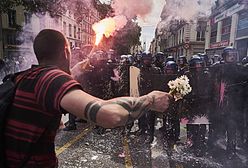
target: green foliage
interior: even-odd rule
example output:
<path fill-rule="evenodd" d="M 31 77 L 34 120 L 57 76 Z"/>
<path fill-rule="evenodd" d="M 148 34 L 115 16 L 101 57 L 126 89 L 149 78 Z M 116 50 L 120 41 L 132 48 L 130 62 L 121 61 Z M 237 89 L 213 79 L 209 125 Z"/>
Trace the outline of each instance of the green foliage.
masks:
<path fill-rule="evenodd" d="M 131 47 L 136 45 L 140 45 L 140 41 L 139 39 L 141 35 L 141 27 L 136 23 L 130 20 L 131 21 L 128 21 L 127 25 L 115 35 L 113 45 L 113 49 L 116 50 L 119 55 L 127 54 L 131 52 L 130 51 Z"/>
<path fill-rule="evenodd" d="M 93 4 L 95 8 L 96 8 L 100 15 L 100 18 L 103 19 L 109 15 L 113 13 L 113 7 L 112 9 L 111 4 L 100 3 L 98 0 L 93 0 Z"/>
<path fill-rule="evenodd" d="M 100 13 L 100 17 L 103 18 L 107 16 L 107 14 L 112 13 L 113 11 L 110 4 L 103 4 L 101 3 L 97 0 L 86 0 L 88 1 L 82 0 L 0 0 L 0 13 L 6 13 L 11 9 L 13 9 L 18 6 L 22 6 L 26 9 L 25 10 L 31 13 L 35 13 L 41 15 L 45 15 L 43 14 L 48 13 L 53 17 L 55 17 L 60 15 L 66 12 L 67 9 L 73 12 L 77 22 L 81 22 L 84 19 L 85 15 L 90 15 L 90 8 L 95 7 L 98 11 Z"/>
<path fill-rule="evenodd" d="M 43 14 L 47 12 L 50 13 L 51 16 L 55 16 L 65 12 L 65 3 L 62 2 L 62 0 L 1 0 L 0 5 L 0 13 L 7 13 L 8 11 L 9 10 L 14 8 L 17 6 L 22 6 L 24 7 L 26 11 L 28 11 L 32 13 L 38 13 Z"/>

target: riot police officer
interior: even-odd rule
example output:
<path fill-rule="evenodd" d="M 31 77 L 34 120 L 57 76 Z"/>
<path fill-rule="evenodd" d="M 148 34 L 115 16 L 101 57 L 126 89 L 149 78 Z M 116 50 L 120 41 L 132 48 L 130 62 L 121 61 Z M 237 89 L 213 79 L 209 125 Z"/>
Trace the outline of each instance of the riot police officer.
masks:
<path fill-rule="evenodd" d="M 132 64 L 131 59 L 126 55 L 122 55 L 121 58 L 120 63 L 118 67 L 118 71 L 120 72 L 120 81 L 118 87 L 118 96 L 129 96 L 130 90 L 130 82 L 129 84 L 130 74 L 129 69 Z"/>
<path fill-rule="evenodd" d="M 144 52 L 141 57 L 141 65 L 142 63 L 140 70 L 141 77 L 140 81 L 140 85 L 139 89 L 140 95 L 144 95 L 148 93 L 153 90 L 152 81 L 153 80 L 152 77 L 153 74 L 161 74 L 161 72 L 160 68 L 156 67 L 152 64 L 152 55 L 153 54 Z M 149 111 L 138 120 L 139 132 L 143 135 L 147 135 L 148 141 L 149 142 L 151 143 L 153 141 L 154 137 L 154 133 L 155 117 L 155 113 L 151 111 Z"/>
<path fill-rule="evenodd" d="M 212 128 L 214 133 L 214 137 L 222 132 L 217 132 L 219 126 L 217 122 L 221 122 L 224 123 L 223 130 L 223 135 L 226 136 L 227 141 L 226 154 L 230 159 L 236 156 L 237 136 L 236 136 L 240 121 L 242 120 L 240 116 L 242 116 L 242 92 L 243 84 L 246 79 L 247 78 L 242 70 L 241 66 L 237 64 L 238 60 L 238 53 L 236 49 L 232 47 L 226 47 L 223 51 L 222 56 L 223 62 L 212 67 L 212 71 L 214 75 L 213 79 L 215 83 L 215 103 L 216 107 L 214 112 L 217 116 L 218 120 L 214 119 L 214 117 L 209 117 L 211 118 L 211 122 L 214 127 Z"/>
<path fill-rule="evenodd" d="M 170 61 L 174 61 L 175 62 L 174 56 L 169 56 L 166 58 L 166 62 Z"/>
<path fill-rule="evenodd" d="M 202 60 L 203 60 L 204 66 L 206 68 L 210 66 L 210 61 L 208 55 L 204 53 L 202 53 L 199 55 Z"/>
<path fill-rule="evenodd" d="M 163 118 L 163 126 L 161 129 L 163 132 L 164 137 L 167 141 L 170 147 L 174 147 L 172 146 L 179 140 L 180 132 L 180 120 L 178 108 L 179 102 L 175 102 L 174 104 L 171 104 L 166 115 Z M 178 74 L 178 65 L 173 61 L 169 61 L 165 64 L 164 71 L 164 78 L 167 80 L 163 83 L 167 84 L 169 81 L 174 80 L 177 78 Z M 168 86 L 169 85 L 165 85 L 165 90 L 163 91 L 169 92 L 170 90 Z"/>
<path fill-rule="evenodd" d="M 163 66 L 163 64 L 165 60 L 165 56 L 163 52 L 159 52 L 155 54 L 154 59 L 154 64 L 155 66 L 160 68 L 163 73 L 164 64 Z"/>
<path fill-rule="evenodd" d="M 244 143 L 245 141 L 247 148 L 248 146 L 248 84 L 247 81 L 244 85 L 243 94 L 243 105 L 244 121 L 245 127 L 243 128 L 245 136 Z M 248 56 L 247 56 L 242 59 L 242 65 L 244 69 L 244 71 L 247 75 L 248 73 Z"/>
<path fill-rule="evenodd" d="M 185 73 L 188 76 L 190 85 L 191 85 L 192 89 L 191 93 L 185 97 L 185 99 L 184 106 L 185 104 L 187 110 L 185 115 L 189 119 L 189 123 L 187 125 L 187 137 L 189 141 L 192 145 L 191 148 L 195 154 L 199 156 L 204 154 L 206 149 L 205 135 L 206 133 L 206 123 L 198 123 L 196 124 L 194 120 L 198 117 L 206 116 L 207 117 L 211 110 L 210 107 L 211 100 L 213 91 L 211 86 L 213 86 L 211 82 L 210 73 L 205 69 L 203 60 L 198 56 L 196 55 L 189 60 L 189 71 Z"/>
<path fill-rule="evenodd" d="M 181 56 L 179 56 L 178 61 L 178 67 L 179 65 L 178 71 L 179 75 L 184 75 L 188 70 L 188 66 L 186 57 L 183 55 Z"/>

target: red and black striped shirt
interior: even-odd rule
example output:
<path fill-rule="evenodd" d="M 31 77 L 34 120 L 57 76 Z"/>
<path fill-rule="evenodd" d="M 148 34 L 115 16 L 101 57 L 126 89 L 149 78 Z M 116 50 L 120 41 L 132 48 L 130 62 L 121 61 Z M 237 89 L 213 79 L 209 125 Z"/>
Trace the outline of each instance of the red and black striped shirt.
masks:
<path fill-rule="evenodd" d="M 4 136 L 5 136 L 5 150 L 7 165 L 8 167 L 13 168 L 18 167 L 30 154 L 30 158 L 27 162 L 27 167 L 44 168 L 57 167 L 57 157 L 56 159 L 54 140 L 59 125 L 63 110 L 60 106 L 60 102 L 65 93 L 74 87 L 81 88 L 80 84 L 71 78 L 71 76 L 56 67 L 49 66 L 45 67 L 37 66 L 33 66 L 31 69 L 21 74 L 17 77 L 17 81 L 19 81 L 13 103 L 8 115 L 6 128 Z"/>

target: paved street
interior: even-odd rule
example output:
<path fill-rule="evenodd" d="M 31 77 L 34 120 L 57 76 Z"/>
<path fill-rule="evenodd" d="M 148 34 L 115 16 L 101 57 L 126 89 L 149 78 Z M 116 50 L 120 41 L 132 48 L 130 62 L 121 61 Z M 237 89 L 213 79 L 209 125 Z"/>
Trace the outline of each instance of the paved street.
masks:
<path fill-rule="evenodd" d="M 124 138 L 123 129 L 121 128 L 112 130 L 108 130 L 103 134 L 98 134 L 94 127 L 82 123 L 78 123 L 78 130 L 67 132 L 60 130 L 56 138 L 56 150 L 59 160 L 59 168 L 112 168 L 130 168 L 134 167 L 141 168 L 234 168 L 232 167 L 242 168 L 246 168 L 247 159 L 244 155 L 240 154 L 238 159 L 234 161 L 225 160 L 221 155 L 225 155 L 223 153 L 219 153 L 219 157 L 214 158 L 207 155 L 204 157 L 197 157 L 188 149 L 184 143 L 186 139 L 186 133 L 185 126 L 181 124 L 181 141 L 169 151 L 167 143 L 163 141 L 161 131 L 159 131 L 157 126 L 155 139 L 151 145 L 145 141 L 146 137 L 142 136 L 130 135 Z"/>

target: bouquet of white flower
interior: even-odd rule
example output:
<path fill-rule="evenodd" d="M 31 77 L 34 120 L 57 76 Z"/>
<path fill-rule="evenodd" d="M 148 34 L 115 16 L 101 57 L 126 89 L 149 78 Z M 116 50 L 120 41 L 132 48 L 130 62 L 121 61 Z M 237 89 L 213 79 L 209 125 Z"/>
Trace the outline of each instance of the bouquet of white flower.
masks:
<path fill-rule="evenodd" d="M 191 86 L 190 86 L 188 77 L 184 75 L 180 77 L 175 79 L 176 80 L 170 81 L 169 81 L 168 85 L 170 89 L 170 92 L 169 93 L 173 95 L 175 99 L 175 101 L 182 99 L 185 95 L 189 94 L 192 90 Z"/>

